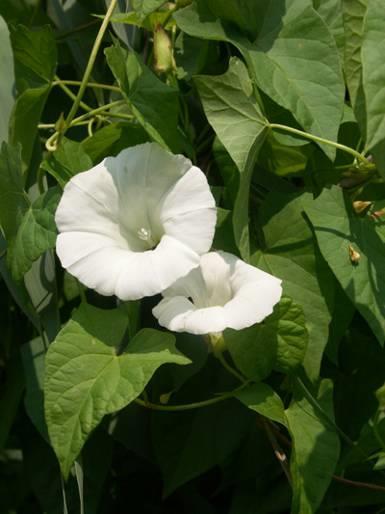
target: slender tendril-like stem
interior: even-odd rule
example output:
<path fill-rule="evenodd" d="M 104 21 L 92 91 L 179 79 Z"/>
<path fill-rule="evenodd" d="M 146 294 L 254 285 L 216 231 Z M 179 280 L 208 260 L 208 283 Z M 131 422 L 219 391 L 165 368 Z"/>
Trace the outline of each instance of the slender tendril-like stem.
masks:
<path fill-rule="evenodd" d="M 318 136 L 313 135 L 295 128 L 280 124 L 269 123 L 269 128 L 272 129 L 281 130 L 289 133 L 294 134 L 312 141 L 315 142 L 332 146 L 340 150 L 352 155 L 359 161 L 366 166 L 373 164 L 363 155 L 354 149 L 345 145 L 332 141 L 323 138 Z"/>
<path fill-rule="evenodd" d="M 109 7 L 101 25 L 93 46 L 76 98 L 66 119 L 62 133 L 63 136 L 70 126 L 75 116 L 87 86 L 98 52 L 111 17 L 117 4 L 117 0 L 111 0 Z"/>
<path fill-rule="evenodd" d="M 105 114 L 108 109 L 122 105 L 127 103 L 123 100 L 117 100 L 94 109 L 78 117 L 73 119 L 70 126 L 83 125 L 88 125 L 90 118 L 98 114 Z M 56 151 L 58 139 L 62 133 L 56 131 L 47 139 L 46 143 L 46 147 L 48 151 Z M 44 124 L 37 126 L 40 128 L 52 128 L 51 124 Z M 110 115 L 110 113 L 107 114 Z"/>
<path fill-rule="evenodd" d="M 92 82 L 88 82 L 86 87 L 100 89 L 108 90 L 121 93 L 121 89 L 117 86 L 110 85 L 102 83 Z M 80 86 L 82 82 L 82 81 L 62 79 L 55 77 L 56 80 L 52 83 L 52 86 L 59 86 L 59 87 L 71 85 L 76 86 Z M 71 92 L 72 93 L 75 98 L 77 96 L 75 95 Z"/>
<path fill-rule="evenodd" d="M 385 486 L 381 485 L 364 482 L 348 479 L 344 477 L 337 475 L 333 474 L 332 479 L 348 486 L 365 489 L 375 490 L 385 492 Z M 270 429 L 274 434 L 286 447 L 291 448 L 292 444 L 290 440 L 278 430 L 275 426 L 271 421 L 264 418 L 263 422 L 268 424 Z"/>
<path fill-rule="evenodd" d="M 182 411 L 191 410 L 199 408 L 206 407 L 219 402 L 230 399 L 236 394 L 247 386 L 250 382 L 244 382 L 240 387 L 230 392 L 220 395 L 216 397 L 205 400 L 199 402 L 195 402 L 187 404 L 171 405 L 163 405 L 157 404 L 144 400 L 137 398 L 134 402 L 144 407 L 152 410 L 165 411 Z"/>
<path fill-rule="evenodd" d="M 55 78 L 56 79 L 52 84 L 52 86 L 58 85 L 66 95 L 74 101 L 76 100 L 76 95 L 66 86 L 65 82 L 60 80 L 56 75 Z M 89 111 L 88 112 L 92 110 L 92 107 L 88 106 L 85 102 L 81 101 L 78 106 L 82 107 L 85 111 Z"/>
<path fill-rule="evenodd" d="M 245 383 L 246 380 L 245 380 L 243 376 L 234 369 L 227 361 L 225 357 L 221 351 L 219 352 L 214 352 L 215 356 L 225 369 L 239 380 L 240 382 Z"/>
<path fill-rule="evenodd" d="M 265 431 L 274 451 L 274 453 L 287 479 L 290 485 L 292 483 L 287 457 L 285 453 L 280 446 L 274 433 L 271 428 L 270 423 L 266 418 L 262 418 L 263 428 L 264 426 Z"/>
<path fill-rule="evenodd" d="M 350 438 L 334 421 L 325 411 L 319 403 L 313 396 L 302 380 L 298 377 L 295 378 L 296 382 L 300 387 L 302 391 L 307 399 L 313 406 L 322 416 L 327 423 L 336 430 L 345 441 L 351 446 L 356 446 L 357 443 Z"/>

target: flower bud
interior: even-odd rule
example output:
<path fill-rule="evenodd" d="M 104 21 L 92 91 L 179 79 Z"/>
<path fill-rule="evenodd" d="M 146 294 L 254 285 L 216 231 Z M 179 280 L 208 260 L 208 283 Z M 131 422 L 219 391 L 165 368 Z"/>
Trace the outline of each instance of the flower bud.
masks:
<path fill-rule="evenodd" d="M 171 41 L 168 34 L 159 23 L 154 30 L 154 68 L 156 72 L 161 73 L 166 73 L 176 69 L 176 65 L 175 63 Z"/>
<path fill-rule="evenodd" d="M 372 202 L 368 201 L 354 201 L 353 203 L 353 207 L 356 213 L 358 214 L 362 214 L 368 210 L 372 204 Z"/>
<path fill-rule="evenodd" d="M 354 249 L 355 248 L 351 245 L 349 245 L 349 254 L 350 260 L 353 265 L 358 265 L 359 262 L 361 257 L 360 253 Z"/>

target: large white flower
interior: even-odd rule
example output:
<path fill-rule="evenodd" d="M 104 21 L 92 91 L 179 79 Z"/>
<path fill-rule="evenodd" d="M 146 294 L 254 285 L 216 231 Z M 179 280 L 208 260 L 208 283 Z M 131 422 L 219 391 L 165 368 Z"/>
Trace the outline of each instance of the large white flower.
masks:
<path fill-rule="evenodd" d="M 57 253 L 63 266 L 82 283 L 104 295 L 115 295 L 124 300 L 132 300 L 156 294 L 162 291 L 199 264 L 199 255 L 208 251 L 211 246 L 215 229 L 216 215 L 215 202 L 203 172 L 182 155 L 172 155 L 153 142 L 124 149 L 117 157 L 108 157 L 102 163 L 87 171 L 74 176 L 65 187 L 55 218 L 59 233 L 57 241 Z"/>
<path fill-rule="evenodd" d="M 206 334 L 222 332 L 226 328 L 240 330 L 261 321 L 267 316 L 272 313 L 274 305 L 279 302 L 282 293 L 281 280 L 257 268 L 247 264 L 233 255 L 225 252 L 210 252 L 201 257 L 200 267 L 192 270 L 188 275 L 180 279 L 163 293 L 164 298 L 153 310 L 153 314 L 158 320 L 159 324 L 175 332 L 187 332 L 195 334 Z"/>

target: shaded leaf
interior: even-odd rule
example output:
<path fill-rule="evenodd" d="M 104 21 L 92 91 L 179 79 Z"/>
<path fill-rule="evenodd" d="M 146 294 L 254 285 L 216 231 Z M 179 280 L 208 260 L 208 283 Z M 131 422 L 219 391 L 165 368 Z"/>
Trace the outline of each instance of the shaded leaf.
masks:
<path fill-rule="evenodd" d="M 233 401 L 226 401 L 204 408 L 189 412 L 175 413 L 153 413 L 153 438 L 154 450 L 160 466 L 164 482 L 164 495 L 168 495 L 184 483 L 205 472 L 211 468 L 222 463 L 239 445 L 243 436 L 247 433 L 251 417 L 246 409 L 237 402 Z"/>
<path fill-rule="evenodd" d="M 365 101 L 366 113 L 366 145 L 369 150 L 381 142 L 385 139 L 385 92 L 383 86 L 385 79 L 385 66 L 383 63 L 383 57 L 385 50 L 385 41 L 383 35 L 383 26 L 385 18 L 384 6 L 382 0 L 369 0 L 363 27 L 361 58 L 362 58 L 362 78 Z"/>
<path fill-rule="evenodd" d="M 268 385 L 261 382 L 256 384 L 253 384 L 235 394 L 234 397 L 243 403 L 248 408 L 267 418 L 280 423 L 285 426 L 287 426 L 283 402 L 276 392 Z"/>
<path fill-rule="evenodd" d="M 31 420 L 41 435 L 48 441 L 48 434 L 44 416 L 44 404 L 43 391 L 45 364 L 45 360 L 46 346 L 42 338 L 38 337 L 27 343 L 21 347 L 21 354 L 24 371 L 25 379 L 26 392 L 24 401 L 26 410 Z"/>
<path fill-rule="evenodd" d="M 15 236 L 24 214 L 29 206 L 29 201 L 24 191 L 21 165 L 21 146 L 13 147 L 3 142 L 0 154 L 0 225 L 7 240 L 11 240 Z"/>
<path fill-rule="evenodd" d="M 118 43 L 105 50 L 107 61 L 134 115 L 153 140 L 175 152 L 180 151 L 184 145 L 181 133 L 178 129 L 178 115 L 179 111 L 178 92 L 176 88 L 165 84 L 145 66 L 137 55 L 122 48 Z"/>
<path fill-rule="evenodd" d="M 284 373 L 290 373 L 296 370 L 302 363 L 306 354 L 308 342 L 308 334 L 303 309 L 290 298 L 284 296 L 279 303 L 274 309 L 274 313 L 265 320 L 265 324 L 270 324 L 275 327 L 275 333 L 277 340 L 277 352 L 275 365 L 275 369 Z"/>
<path fill-rule="evenodd" d="M 7 25 L 2 17 L 0 17 L 0 63 L 1 67 L 0 88 L 0 104 L 2 109 L 2 113 L 0 121 L 0 143 L 8 140 L 8 124 L 14 102 L 14 92 L 15 80 L 13 56 L 9 32 Z"/>
<path fill-rule="evenodd" d="M 76 174 L 79 172 L 89 170 L 92 166 L 92 161 L 84 149 L 82 144 L 65 138 L 63 138 L 60 145 L 55 152 L 50 153 L 46 159 L 41 163 L 41 167 L 55 178 L 60 186 L 63 188 L 68 181 Z"/>
<path fill-rule="evenodd" d="M 254 253 L 251 263 L 282 279 L 283 292 L 294 300 L 303 310 L 309 335 L 309 340 L 304 362 L 305 369 L 309 377 L 315 380 L 318 376 L 323 353 L 327 342 L 329 324 L 331 317 L 329 306 L 330 298 L 334 291 L 334 287 L 330 272 L 320 256 L 313 240 L 313 236 L 310 228 L 304 217 L 301 197 L 295 197 L 279 193 L 270 193 L 260 209 L 258 218 L 265 239 L 263 249 Z"/>
<path fill-rule="evenodd" d="M 335 41 L 321 18 L 308 1 L 299 0 L 272 0 L 259 4 L 264 15 L 263 21 L 257 40 L 252 43 L 237 33 L 224 27 L 219 20 L 203 9 L 199 12 L 194 4 L 177 12 L 174 16 L 179 27 L 188 34 L 192 36 L 231 42 L 239 49 L 248 64 L 249 70 L 258 86 L 278 104 L 291 111 L 298 122 L 305 130 L 322 137 L 336 141 L 340 122 L 343 114 L 344 100 L 344 85 L 338 52 Z M 332 160 L 335 155 L 335 148 L 323 146 L 323 149 Z M 323 102 L 318 102 L 321 97 Z"/>
<path fill-rule="evenodd" d="M 102 128 L 89 137 L 83 140 L 81 144 L 84 150 L 91 159 L 93 163 L 97 163 L 109 156 L 115 156 L 122 150 L 128 147 L 143 143 L 149 140 L 149 137 L 141 126 L 135 124 L 121 123 L 112 123 Z"/>
<path fill-rule="evenodd" d="M 31 158 L 37 132 L 37 126 L 50 90 L 50 84 L 54 77 L 57 56 L 56 51 L 56 43 L 51 28 L 47 26 L 38 30 L 31 30 L 20 25 L 11 32 L 11 37 L 15 60 L 17 97 L 10 123 L 10 141 L 14 144 L 18 142 L 22 144 L 22 154 L 23 164 L 27 166 Z"/>
<path fill-rule="evenodd" d="M 338 460 L 340 447 L 338 435 L 325 417 L 327 416 L 334 421 L 333 404 L 333 386 L 331 381 L 325 379 L 320 383 L 316 397 L 318 408 L 301 392 L 297 391 L 293 400 L 286 412 L 289 429 L 293 442 L 293 449 L 291 459 L 291 472 L 293 484 L 292 514 L 313 514 L 318 508 L 330 483 Z"/>
<path fill-rule="evenodd" d="M 54 248 L 56 240 L 56 226 L 54 218 L 55 211 L 60 198 L 60 194 L 59 190 L 55 188 L 51 188 L 37 199 L 29 208 L 24 215 L 21 221 L 16 234 L 10 245 L 8 253 L 8 263 L 15 280 L 20 280 L 31 267 L 33 262 L 37 260 L 43 253 L 49 249 Z"/>
<path fill-rule="evenodd" d="M 361 53 L 363 29 L 363 22 L 367 7 L 367 0 L 342 0 L 345 37 L 344 66 L 344 71 L 352 105 L 355 106 L 357 101 L 362 75 Z"/>
<path fill-rule="evenodd" d="M 239 186 L 234 205 L 233 216 L 233 223 L 235 239 L 243 257 L 249 259 L 249 231 L 248 226 L 249 212 L 249 190 L 252 173 L 257 156 L 266 134 L 267 122 L 253 94 L 253 86 L 248 74 L 246 66 L 238 58 L 231 58 L 228 71 L 224 75 L 216 76 L 200 76 L 195 78 L 206 115 L 222 143 L 236 164 L 240 173 Z"/>

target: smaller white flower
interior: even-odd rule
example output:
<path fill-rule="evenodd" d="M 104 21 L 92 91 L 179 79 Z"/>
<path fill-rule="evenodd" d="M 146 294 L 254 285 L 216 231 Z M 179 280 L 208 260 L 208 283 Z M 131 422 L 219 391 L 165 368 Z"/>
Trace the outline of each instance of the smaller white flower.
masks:
<path fill-rule="evenodd" d="M 164 298 L 153 310 L 153 314 L 158 320 L 159 324 L 175 332 L 188 332 L 194 334 L 202 334 L 218 333 L 227 328 L 240 330 L 261 321 L 273 312 L 274 305 L 278 303 L 282 294 L 281 280 L 253 266 L 247 264 L 232 254 L 221 252 L 211 252 L 201 256 L 200 267 L 194 269 L 186 276 L 178 280 L 169 288 L 162 293 Z"/>

